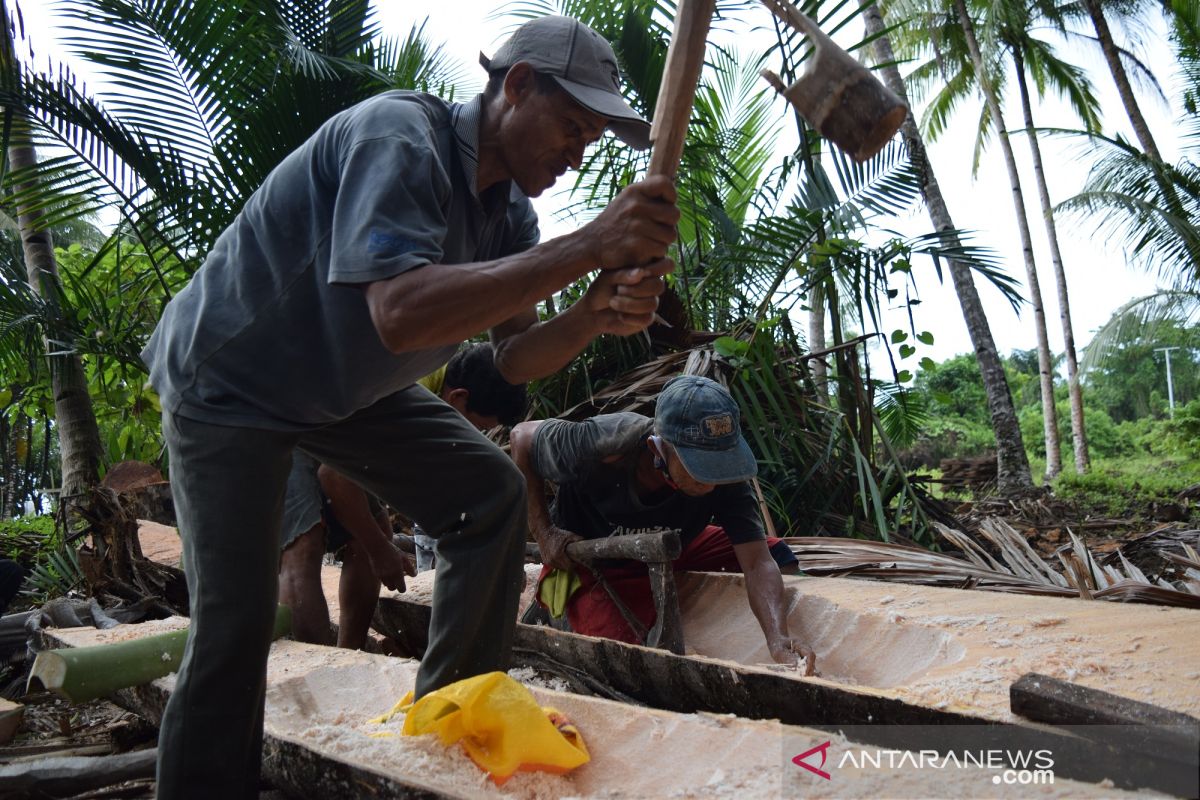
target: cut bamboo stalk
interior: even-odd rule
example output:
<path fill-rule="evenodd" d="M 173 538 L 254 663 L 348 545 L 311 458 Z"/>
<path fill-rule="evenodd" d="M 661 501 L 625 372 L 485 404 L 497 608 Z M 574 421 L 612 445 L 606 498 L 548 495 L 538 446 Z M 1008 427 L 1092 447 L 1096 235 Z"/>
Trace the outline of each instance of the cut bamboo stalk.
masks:
<path fill-rule="evenodd" d="M 182 661 L 188 631 L 184 629 L 133 640 L 82 648 L 46 650 L 37 655 L 27 683 L 27 691 L 48 690 L 60 695 L 73 703 L 80 703 L 107 696 L 121 689 L 148 683 L 177 671 Z M 278 606 L 272 638 L 280 638 L 291 631 L 291 610 L 284 606 Z"/>

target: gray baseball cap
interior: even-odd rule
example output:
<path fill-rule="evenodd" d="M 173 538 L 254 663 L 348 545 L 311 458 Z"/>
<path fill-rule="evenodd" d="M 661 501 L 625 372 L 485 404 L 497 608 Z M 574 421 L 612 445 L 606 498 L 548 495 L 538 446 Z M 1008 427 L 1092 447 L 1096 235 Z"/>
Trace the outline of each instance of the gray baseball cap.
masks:
<path fill-rule="evenodd" d="M 519 62 L 526 62 L 537 71 L 550 76 L 583 107 L 610 120 L 607 127 L 623 141 L 636 149 L 643 150 L 649 147 L 650 124 L 626 103 L 620 91 L 620 75 L 614 51 L 608 42 L 599 34 L 579 21 L 564 16 L 546 16 L 523 23 L 490 59 L 480 53 L 480 63 L 490 73 L 497 70 L 505 70 Z"/>

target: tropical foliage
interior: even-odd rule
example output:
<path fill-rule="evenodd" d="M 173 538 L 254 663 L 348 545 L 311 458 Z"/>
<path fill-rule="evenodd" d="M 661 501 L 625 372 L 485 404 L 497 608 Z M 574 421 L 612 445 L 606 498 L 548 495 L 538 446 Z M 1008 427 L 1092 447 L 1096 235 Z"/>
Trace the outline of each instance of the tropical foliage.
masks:
<path fill-rule="evenodd" d="M 908 480 L 897 450 L 933 442 L 949 455 L 987 447 L 992 425 L 971 358 L 937 366 L 927 355 L 933 339 L 917 320 L 920 287 L 941 278 L 951 258 L 1019 303 L 1015 282 L 1003 273 L 995 256 L 947 230 L 916 237 L 894 233 L 891 221 L 920 202 L 928 173 L 899 142 L 864 164 L 852 163 L 785 107 L 756 76 L 763 65 L 794 78 L 810 53 L 798 35 L 777 28 L 775 47 L 750 53 L 735 47 L 710 47 L 681 168 L 678 264 L 660 313 L 671 326 L 655 326 L 646 337 L 598 341 L 565 371 L 532 387 L 537 415 L 550 415 L 644 400 L 667 371 L 700 371 L 726 381 L 738 398 L 761 464 L 763 498 L 780 530 L 882 537 L 900 534 L 932 544 L 932 503 Z M 67 342 L 82 357 L 108 460 L 161 458 L 156 402 L 137 356 L 164 305 L 199 266 L 207 250 L 272 168 L 330 115 L 386 88 L 412 87 L 454 97 L 462 74 L 414 25 L 405 39 L 385 39 L 365 0 L 59 0 L 53 6 L 66 48 L 89 69 L 87 86 L 60 62 L 7 61 L 0 79 L 0 106 L 27 111 L 28 128 L 5 126 L 6 144 L 24 137 L 43 154 L 36 167 L 4 173 L 2 209 L 35 206 L 56 232 L 61 288 L 50 300 L 30 290 L 15 242 L 0 254 L 0 442 L 3 446 L 4 514 L 14 514 L 56 480 L 56 431 L 47 388 L 43 340 Z M 1092 188 L 1070 205 L 1125 233 L 1131 250 L 1179 279 L 1174 290 L 1195 291 L 1194 274 L 1178 266 L 1196 234 L 1189 161 L 1172 169 L 1117 140 L 1091 139 L 1104 148 Z M 1039 19 L 1063 35 L 1068 23 L 1050 3 L 1012 1 L 1007 4 L 970 3 L 986 58 L 985 76 L 1001 89 L 1009 85 L 1006 56 L 1031 77 L 1037 92 L 1061 88 L 1093 134 L 1099 123 L 1087 76 L 1029 31 Z M 611 40 L 623 63 L 629 102 L 651 117 L 659 89 L 675 5 L 667 0 L 563 1 L 527 0 L 506 7 L 510 20 L 553 11 L 577 16 Z M 933 98 L 925 119 L 932 134 L 950 125 L 950 112 L 976 96 L 978 65 L 968 56 L 960 19 L 940 11 L 935 24 L 891 27 L 929 38 L 910 84 Z M 563 214 L 584 221 L 645 168 L 645 157 L 608 136 L 588 154 Z M 860 11 L 858 2 L 833 0 L 802 4 L 827 28 L 847 38 Z M 1128 423 L 1101 394 L 1085 407 L 1105 442 L 1110 428 Z M 1040 396 L 1027 372 L 1008 370 L 1018 407 Z M 864 357 L 867 340 L 885 338 L 900 358 L 881 365 Z M 758 6 L 745 0 L 718 3 L 719 22 L 745 17 Z M 802 321 L 810 313 L 829 330 L 825 346 L 808 341 Z M 1182 14 L 1175 38 L 1186 66 L 1195 41 Z M 548 300 L 544 313 L 553 314 L 580 296 L 582 283 Z M 885 308 L 908 310 L 910 323 L 897 331 L 885 323 Z M 977 119 L 980 142 L 998 121 L 986 106 Z M 99 240 L 84 234 L 97 219 L 107 220 Z M 891 12 L 916 14 L 917 5 L 890 4 Z M 778 142 L 795 139 L 796 148 L 781 153 Z"/>

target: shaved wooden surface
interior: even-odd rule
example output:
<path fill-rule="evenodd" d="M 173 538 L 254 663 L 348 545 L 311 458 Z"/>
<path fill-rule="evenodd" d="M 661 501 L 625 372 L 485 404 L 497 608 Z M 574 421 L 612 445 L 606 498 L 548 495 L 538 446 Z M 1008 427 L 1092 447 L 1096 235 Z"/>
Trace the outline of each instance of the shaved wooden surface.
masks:
<path fill-rule="evenodd" d="M 443 747 L 435 737 L 377 736 L 398 733 L 403 717 L 381 724 L 369 721 L 387 710 L 414 685 L 416 662 L 359 652 L 284 641 L 273 644 L 268 664 L 263 774 L 282 789 L 303 796 L 361 798 L 426 796 L 546 798 L 571 797 L 845 797 L 848 790 L 855 796 L 973 796 L 985 785 L 990 797 L 1026 797 L 1028 786 L 992 786 L 991 771 L 971 769 L 950 776 L 939 770 L 882 771 L 833 765 L 835 781 L 826 781 L 791 764 L 791 756 L 830 742 L 842 753 L 855 744 L 838 734 L 764 720 L 745 720 L 723 715 L 673 713 L 530 687 L 537 703 L 563 711 L 577 726 L 588 745 L 593 761 L 566 776 L 519 772 L 501 788 L 489 782 L 457 746 Z M 137 637 L 140 628 L 161 629 L 167 622 L 106 630 L 74 629 L 51 633 L 61 644 L 75 646 L 94 644 L 99 636 Z M 1061 778 L 1038 794 L 1043 797 L 1123 797 L 1125 792 Z M 151 716 L 158 715 L 175 681 L 163 678 L 128 702 Z"/>

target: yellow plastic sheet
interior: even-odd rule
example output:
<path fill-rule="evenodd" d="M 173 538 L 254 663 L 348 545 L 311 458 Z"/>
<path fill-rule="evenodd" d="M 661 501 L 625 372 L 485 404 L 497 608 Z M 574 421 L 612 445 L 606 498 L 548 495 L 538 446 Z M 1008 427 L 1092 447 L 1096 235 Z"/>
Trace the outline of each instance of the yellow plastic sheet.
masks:
<path fill-rule="evenodd" d="M 457 682 L 430 693 L 414 704 L 411 692 L 390 712 L 372 721 L 384 723 L 400 710 L 407 713 L 401 733 L 405 735 L 437 734 L 444 745 L 460 742 L 470 758 L 500 786 L 518 771 L 544 771 L 561 774 L 588 762 L 590 757 L 581 735 L 572 723 L 557 709 L 539 707 L 528 689 L 502 672 L 492 672 Z"/>

